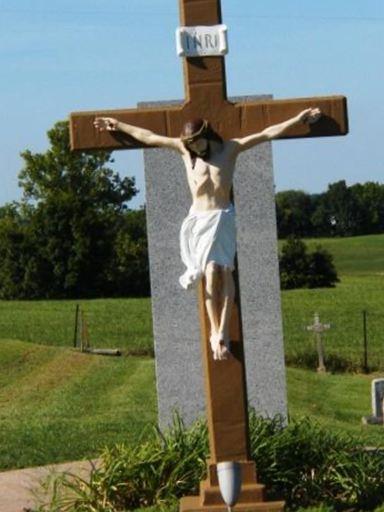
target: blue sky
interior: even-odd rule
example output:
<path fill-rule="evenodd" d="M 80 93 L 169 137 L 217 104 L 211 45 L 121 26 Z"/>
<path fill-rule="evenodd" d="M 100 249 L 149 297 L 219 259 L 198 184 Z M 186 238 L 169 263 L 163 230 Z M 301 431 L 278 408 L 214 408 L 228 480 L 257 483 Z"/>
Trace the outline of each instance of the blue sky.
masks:
<path fill-rule="evenodd" d="M 23 165 L 18 153 L 26 148 L 38 153 L 47 149 L 46 131 L 58 120 L 66 118 L 71 111 L 131 107 L 142 101 L 182 99 L 184 94 L 181 60 L 176 54 L 174 32 L 178 24 L 178 0 L 172 0 L 39 0 L 0 0 L 0 48 L 1 82 L 0 167 L 1 173 L 0 204 L 21 198 L 16 176 Z M 384 105 L 381 97 L 384 80 L 382 53 L 384 46 L 384 2 L 380 0 L 268 0 L 222 0 L 223 18 L 229 29 L 229 53 L 226 59 L 228 94 L 233 96 L 272 93 L 276 99 L 338 94 L 347 95 L 349 104 L 350 136 L 298 141 L 277 141 L 273 143 L 275 181 L 277 189 L 298 188 L 313 192 L 325 190 L 328 183 L 345 178 L 349 184 L 371 180 L 384 182 L 383 133 Z M 116 152 L 115 168 L 123 175 L 135 175 L 141 193 L 130 205 L 134 207 L 144 203 L 143 167 L 141 151 Z"/>

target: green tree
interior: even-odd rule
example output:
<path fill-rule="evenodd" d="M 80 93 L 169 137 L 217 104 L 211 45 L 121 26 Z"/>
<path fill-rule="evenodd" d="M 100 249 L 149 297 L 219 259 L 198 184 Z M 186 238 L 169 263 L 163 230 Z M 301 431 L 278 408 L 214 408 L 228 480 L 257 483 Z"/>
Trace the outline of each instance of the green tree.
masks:
<path fill-rule="evenodd" d="M 350 236 L 356 233 L 359 223 L 358 219 L 360 213 L 350 189 L 344 180 L 339 181 L 328 185 L 328 190 L 324 193 L 312 218 L 314 224 L 320 234 L 325 235 Z"/>
<path fill-rule="evenodd" d="M 122 296 L 150 296 L 149 269 L 146 224 L 146 213 L 144 208 L 141 209 L 129 211 L 125 212 L 119 221 L 119 227 L 114 246 L 114 254 L 109 267 L 110 278 L 110 282 L 114 288 L 110 290 L 110 294 Z"/>
<path fill-rule="evenodd" d="M 363 184 L 359 183 L 351 186 L 350 189 L 355 207 L 356 215 L 358 219 L 358 223 L 356 231 L 354 234 L 371 234 L 384 232 L 384 185 L 373 182 L 367 182 Z"/>
<path fill-rule="evenodd" d="M 310 236 L 314 233 L 311 219 L 314 208 L 311 195 L 301 190 L 288 190 L 276 193 L 276 207 L 278 234 L 280 238 L 285 238 L 289 236 L 294 236 L 299 237 Z"/>
<path fill-rule="evenodd" d="M 315 206 L 312 221 L 316 235 L 325 236 L 349 236 L 379 233 L 384 232 L 384 186 L 377 183 L 369 182 L 362 184 L 359 183 L 348 187 L 345 181 L 343 180 L 328 185 L 328 189 L 325 193 L 321 195 Z"/>
<path fill-rule="evenodd" d="M 128 202 L 136 193 L 134 178 L 121 178 L 108 167 L 112 160 L 109 152 L 70 152 L 68 122 L 58 122 L 48 133 L 50 148 L 44 153 L 23 152 L 24 167 L 19 175 L 19 182 L 23 190 L 22 203 L 0 213 L 0 267 L 4 267 L 0 274 L 0 295 L 10 297 L 93 297 L 111 294 L 118 287 L 116 281 L 117 272 L 111 273 L 112 262 L 116 253 L 115 243 L 123 236 L 121 230 L 126 228 L 125 216 Z M 145 259 L 145 247 L 141 255 Z"/>

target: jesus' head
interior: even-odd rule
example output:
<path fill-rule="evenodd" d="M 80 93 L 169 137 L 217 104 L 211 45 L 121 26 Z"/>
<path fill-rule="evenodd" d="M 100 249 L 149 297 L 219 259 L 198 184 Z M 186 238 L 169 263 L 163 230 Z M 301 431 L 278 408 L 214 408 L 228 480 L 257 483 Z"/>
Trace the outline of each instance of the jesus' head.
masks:
<path fill-rule="evenodd" d="M 183 126 L 182 131 L 180 137 L 186 148 L 190 151 L 192 155 L 202 158 L 206 158 L 209 153 L 209 125 L 207 121 L 201 118 L 197 118 L 186 122 Z"/>

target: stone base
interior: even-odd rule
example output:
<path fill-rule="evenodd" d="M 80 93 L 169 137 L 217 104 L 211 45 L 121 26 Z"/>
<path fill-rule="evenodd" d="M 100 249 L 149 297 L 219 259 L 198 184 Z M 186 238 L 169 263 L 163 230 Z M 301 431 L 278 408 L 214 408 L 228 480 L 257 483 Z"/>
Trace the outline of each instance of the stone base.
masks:
<path fill-rule="evenodd" d="M 371 424 L 379 425 L 383 426 L 384 422 L 383 421 L 383 417 L 369 416 L 365 416 L 363 417 L 362 418 L 362 422 L 364 425 Z"/>
<path fill-rule="evenodd" d="M 242 470 L 242 484 L 241 493 L 237 503 L 233 508 L 244 512 L 261 511 L 279 512 L 283 510 L 285 505 L 284 501 L 268 502 L 264 502 L 264 485 L 257 483 L 255 465 L 252 461 L 241 462 Z M 216 465 L 212 463 L 208 463 L 208 475 L 207 479 L 200 483 L 200 495 L 185 497 L 180 500 L 180 512 L 194 512 L 207 511 L 227 512 L 228 508 L 222 498 L 219 487 L 217 478 Z"/>
<path fill-rule="evenodd" d="M 228 512 L 228 507 L 223 503 L 220 505 L 202 506 L 201 501 L 199 497 L 186 497 L 181 499 L 180 504 L 180 512 L 206 512 L 210 511 L 219 512 Z M 285 502 L 254 502 L 252 503 L 238 503 L 232 508 L 234 511 L 251 512 L 259 511 L 268 512 L 279 512 L 284 510 Z"/>

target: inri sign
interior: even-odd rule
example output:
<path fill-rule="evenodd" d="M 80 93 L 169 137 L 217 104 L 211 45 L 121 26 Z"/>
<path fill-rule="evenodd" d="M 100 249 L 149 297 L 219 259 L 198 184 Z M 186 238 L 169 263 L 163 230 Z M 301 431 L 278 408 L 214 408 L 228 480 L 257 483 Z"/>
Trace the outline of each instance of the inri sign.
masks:
<path fill-rule="evenodd" d="M 207 26 L 191 26 L 179 27 L 176 31 L 176 38 L 177 54 L 182 57 L 194 57 L 217 56 L 224 55 L 228 52 L 227 35 L 227 29 L 226 25 L 220 24 L 221 25 Z"/>

